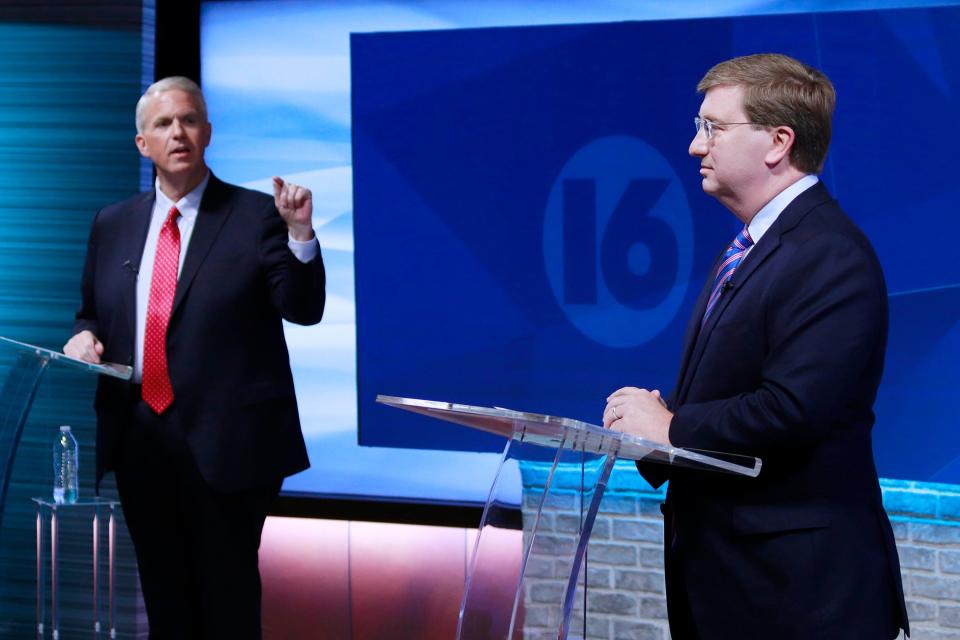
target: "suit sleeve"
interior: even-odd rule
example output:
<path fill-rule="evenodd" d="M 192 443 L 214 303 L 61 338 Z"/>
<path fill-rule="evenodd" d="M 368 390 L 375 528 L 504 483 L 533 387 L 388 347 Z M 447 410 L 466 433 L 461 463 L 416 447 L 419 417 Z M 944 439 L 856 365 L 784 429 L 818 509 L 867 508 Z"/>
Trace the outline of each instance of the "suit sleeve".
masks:
<path fill-rule="evenodd" d="M 259 240 L 259 257 L 265 273 L 271 303 L 285 320 L 302 325 L 316 324 L 321 320 L 325 306 L 325 272 L 322 255 L 319 251 L 314 259 L 306 263 L 300 262 L 288 247 L 288 228 L 271 202 L 261 217 L 261 232 Z"/>
<path fill-rule="evenodd" d="M 99 338 L 99 333 L 96 310 L 95 291 L 95 282 L 98 239 L 97 229 L 100 211 L 94 218 L 88 240 L 86 256 L 81 281 L 81 304 L 75 315 L 74 335 L 88 329 Z"/>
<path fill-rule="evenodd" d="M 868 245 L 848 236 L 834 234 L 824 238 L 815 238 L 793 249 L 787 265 L 765 293 L 761 309 L 766 335 L 750 337 L 762 345 L 761 365 L 755 385 L 734 396 L 702 402 L 690 402 L 677 408 L 670 429 L 671 442 L 679 447 L 762 455 L 794 447 L 808 446 L 824 438 L 831 429 L 860 422 L 867 428 L 872 425 L 875 388 L 882 367 L 887 325 L 886 291 L 880 267 Z"/>

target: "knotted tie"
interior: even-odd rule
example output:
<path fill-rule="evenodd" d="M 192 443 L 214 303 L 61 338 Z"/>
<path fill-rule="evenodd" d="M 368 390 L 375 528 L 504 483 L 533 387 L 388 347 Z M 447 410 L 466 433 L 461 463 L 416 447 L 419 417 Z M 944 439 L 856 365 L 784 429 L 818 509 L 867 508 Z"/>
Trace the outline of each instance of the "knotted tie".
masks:
<path fill-rule="evenodd" d="M 172 402 L 174 397 L 168 371 L 166 351 L 166 336 L 176 289 L 180 251 L 180 234 L 177 222 L 180 213 L 174 205 L 169 211 L 158 238 L 146 318 L 142 384 L 142 398 L 157 414 L 161 414 Z"/>
<path fill-rule="evenodd" d="M 701 328 L 704 326 L 725 287 L 732 277 L 747 250 L 753 243 L 746 226 L 745 226 L 736 237 L 727 249 L 717 271 L 701 324 Z"/>

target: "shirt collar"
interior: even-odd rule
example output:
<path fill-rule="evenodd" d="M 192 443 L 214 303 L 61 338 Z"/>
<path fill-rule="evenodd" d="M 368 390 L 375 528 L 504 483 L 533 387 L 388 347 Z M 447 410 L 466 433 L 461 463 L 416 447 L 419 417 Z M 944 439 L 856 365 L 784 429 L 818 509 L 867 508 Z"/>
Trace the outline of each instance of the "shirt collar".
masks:
<path fill-rule="evenodd" d="M 782 191 L 765 205 L 753 218 L 747 227 L 752 241 L 756 244 L 772 225 L 787 206 L 799 195 L 819 182 L 819 178 L 815 175 L 809 174 L 798 180 Z"/>
<path fill-rule="evenodd" d="M 158 210 L 166 213 L 172 206 L 176 206 L 181 216 L 186 219 L 191 220 L 198 214 L 200 204 L 204 193 L 210 179 L 210 172 L 208 171 L 202 181 L 191 191 L 175 203 L 160 189 L 159 178 L 155 182 L 155 187 L 156 199 Z"/>

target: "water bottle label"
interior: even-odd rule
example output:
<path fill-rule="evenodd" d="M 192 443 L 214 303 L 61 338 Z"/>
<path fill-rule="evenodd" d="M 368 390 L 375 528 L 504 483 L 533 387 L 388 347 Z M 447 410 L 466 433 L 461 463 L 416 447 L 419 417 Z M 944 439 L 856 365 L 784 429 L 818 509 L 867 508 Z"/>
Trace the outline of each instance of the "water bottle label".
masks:
<path fill-rule="evenodd" d="M 69 428 L 65 426 L 60 429 L 54 447 L 53 455 L 54 479 L 54 499 L 57 504 L 72 504 L 77 502 L 79 496 L 78 467 L 78 445 Z"/>

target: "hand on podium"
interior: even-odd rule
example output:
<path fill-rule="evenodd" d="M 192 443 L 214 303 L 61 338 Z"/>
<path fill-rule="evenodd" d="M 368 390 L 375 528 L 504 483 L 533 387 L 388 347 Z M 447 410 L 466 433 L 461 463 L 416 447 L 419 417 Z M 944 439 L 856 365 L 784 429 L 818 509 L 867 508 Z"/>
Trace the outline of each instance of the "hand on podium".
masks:
<path fill-rule="evenodd" d="M 101 356 L 104 350 L 103 345 L 92 332 L 88 330 L 84 330 L 73 336 L 63 347 L 63 353 L 69 357 L 81 360 L 95 364 L 101 363 Z"/>
<path fill-rule="evenodd" d="M 635 387 L 623 387 L 607 397 L 607 404 L 603 414 L 603 423 L 604 427 L 646 439 L 656 443 L 671 446 L 669 438 L 669 430 L 673 414 L 669 411 L 658 390 L 648 390 Z"/>

